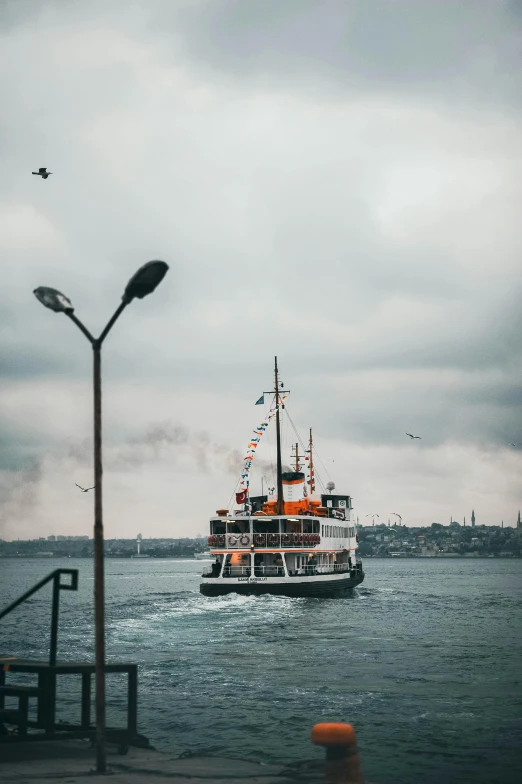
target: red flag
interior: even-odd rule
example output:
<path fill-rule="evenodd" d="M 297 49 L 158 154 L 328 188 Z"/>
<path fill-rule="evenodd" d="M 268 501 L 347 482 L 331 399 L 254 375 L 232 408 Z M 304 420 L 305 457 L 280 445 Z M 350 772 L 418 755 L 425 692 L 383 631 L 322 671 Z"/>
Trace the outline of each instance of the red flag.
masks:
<path fill-rule="evenodd" d="M 236 503 L 238 504 L 242 504 L 246 503 L 247 499 L 247 490 L 243 490 L 243 491 L 236 493 Z"/>

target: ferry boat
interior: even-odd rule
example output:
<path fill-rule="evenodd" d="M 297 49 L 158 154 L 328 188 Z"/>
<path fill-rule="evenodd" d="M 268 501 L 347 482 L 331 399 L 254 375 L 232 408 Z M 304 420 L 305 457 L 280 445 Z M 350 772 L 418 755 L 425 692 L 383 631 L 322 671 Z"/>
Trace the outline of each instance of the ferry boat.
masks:
<path fill-rule="evenodd" d="M 361 560 L 357 557 L 358 539 L 355 523 L 352 519 L 352 500 L 350 496 L 334 493 L 335 485 L 329 481 L 321 498 L 314 498 L 315 476 L 312 431 L 310 430 L 308 448 L 299 456 L 299 443 L 295 444 L 293 457 L 295 462 L 292 468 L 283 470 L 281 451 L 281 421 L 289 391 L 281 389 L 276 356 L 275 361 L 275 382 L 273 392 L 263 394 L 274 394 L 273 404 L 267 416 L 254 432 L 247 453 L 234 509 L 218 509 L 210 521 L 209 546 L 214 562 L 203 574 L 200 590 L 203 595 L 213 597 L 234 593 L 250 595 L 271 594 L 290 597 L 332 597 L 346 594 L 363 581 L 364 575 Z M 277 438 L 277 489 L 275 499 L 265 495 L 251 496 L 249 490 L 251 465 L 264 432 L 274 418 Z"/>

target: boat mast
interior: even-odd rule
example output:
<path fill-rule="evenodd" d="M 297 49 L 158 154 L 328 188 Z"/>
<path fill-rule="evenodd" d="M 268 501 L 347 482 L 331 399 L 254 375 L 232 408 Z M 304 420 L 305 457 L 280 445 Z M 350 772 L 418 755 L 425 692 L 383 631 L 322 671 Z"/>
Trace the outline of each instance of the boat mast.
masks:
<path fill-rule="evenodd" d="M 298 444 L 296 441 L 295 448 L 295 471 L 298 472 L 300 471 L 299 457 L 298 448 Z"/>
<path fill-rule="evenodd" d="M 281 443 L 280 421 L 279 404 L 279 382 L 277 356 L 275 358 L 275 390 L 276 416 L 277 450 L 277 497 L 275 513 L 277 515 L 284 515 L 284 509 L 282 470 Z"/>
<path fill-rule="evenodd" d="M 315 486 L 314 478 L 313 459 L 313 447 L 312 428 L 310 428 L 309 435 L 309 462 L 310 484 L 310 496 L 314 492 Z"/>

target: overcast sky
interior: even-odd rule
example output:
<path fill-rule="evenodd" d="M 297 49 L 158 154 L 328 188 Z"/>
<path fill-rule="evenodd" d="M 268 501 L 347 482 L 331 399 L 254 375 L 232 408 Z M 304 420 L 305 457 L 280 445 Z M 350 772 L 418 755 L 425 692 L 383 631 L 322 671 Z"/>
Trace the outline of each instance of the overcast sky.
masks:
<path fill-rule="evenodd" d="M 93 498 L 73 486 L 93 484 L 91 349 L 67 318 L 43 309 L 31 294 L 39 284 L 62 289 L 92 332 L 100 331 L 117 305 L 129 276 L 146 260 L 167 260 L 171 271 L 153 296 L 129 306 L 104 347 L 105 536 L 188 536 L 207 532 L 209 514 L 229 503 L 249 437 L 265 410 L 253 403 L 271 384 L 274 354 L 291 394 L 287 409 L 303 438 L 314 427 L 321 479 L 352 495 L 357 516 L 378 513 L 382 522 L 397 511 L 409 526 L 469 518 L 474 507 L 478 523 L 513 525 L 522 502 L 522 280 L 520 218 L 522 205 L 521 2 L 494 0 L 96 0 L 19 0 L 0 4 L 0 164 L 1 475 L 0 538 L 92 533 Z M 252 491 L 259 490 L 262 473 L 271 481 L 275 434 L 266 434 L 253 467 Z M 284 427 L 285 462 L 295 437 L 289 424 Z M 46 182 L 30 174 L 42 165 L 54 173 Z M 423 436 L 412 443 L 405 432 Z"/>

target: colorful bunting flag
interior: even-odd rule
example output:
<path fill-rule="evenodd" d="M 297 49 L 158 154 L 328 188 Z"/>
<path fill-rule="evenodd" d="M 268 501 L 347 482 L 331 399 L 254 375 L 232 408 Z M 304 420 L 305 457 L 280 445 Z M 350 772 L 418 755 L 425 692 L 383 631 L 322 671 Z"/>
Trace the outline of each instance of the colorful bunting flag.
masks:
<path fill-rule="evenodd" d="M 288 396 L 288 394 L 280 396 L 278 406 L 272 406 L 262 423 L 252 432 L 254 433 L 247 447 L 247 455 L 244 459 L 245 463 L 244 468 L 241 474 L 241 478 L 240 485 L 243 490 L 249 487 L 249 471 L 256 453 L 255 451 L 260 441 L 261 437 L 272 419 L 276 416 L 278 408 L 280 409 L 284 408 L 284 401 Z M 264 394 L 256 401 L 256 405 L 264 404 Z"/>

